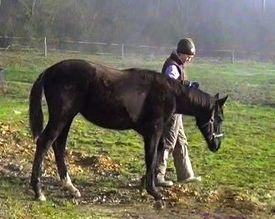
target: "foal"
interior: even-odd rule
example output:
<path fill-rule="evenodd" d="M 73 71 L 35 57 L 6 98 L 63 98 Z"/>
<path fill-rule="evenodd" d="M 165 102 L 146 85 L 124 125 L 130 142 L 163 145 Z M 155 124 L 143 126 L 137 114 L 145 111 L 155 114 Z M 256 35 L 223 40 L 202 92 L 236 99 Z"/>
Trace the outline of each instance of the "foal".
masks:
<path fill-rule="evenodd" d="M 145 151 L 146 173 L 146 191 L 157 200 L 162 200 L 162 195 L 155 189 L 155 169 L 158 147 L 164 128 L 171 115 L 175 113 L 190 115 L 195 117 L 197 125 L 204 137 L 210 150 L 217 151 L 221 143 L 221 125 L 223 118 L 223 112 L 222 107 L 228 96 L 219 100 L 218 95 L 214 97 L 198 89 L 186 87 L 179 82 L 153 71 L 141 69 L 127 69 L 122 71 L 80 60 L 65 60 L 50 67 L 43 72 L 34 83 L 30 93 L 29 116 L 31 130 L 37 145 L 32 169 L 31 184 L 37 199 L 46 200 L 42 192 L 40 179 L 42 162 L 49 147 L 53 147 L 59 175 L 63 185 L 76 197 L 81 197 L 80 192 L 71 182 L 64 159 L 65 146 L 69 130 L 74 117 L 79 113 L 89 121 L 101 127 L 120 130 L 133 129 L 143 137 Z M 43 91 L 48 105 L 49 121 L 43 130 L 43 116 L 41 102 Z"/>

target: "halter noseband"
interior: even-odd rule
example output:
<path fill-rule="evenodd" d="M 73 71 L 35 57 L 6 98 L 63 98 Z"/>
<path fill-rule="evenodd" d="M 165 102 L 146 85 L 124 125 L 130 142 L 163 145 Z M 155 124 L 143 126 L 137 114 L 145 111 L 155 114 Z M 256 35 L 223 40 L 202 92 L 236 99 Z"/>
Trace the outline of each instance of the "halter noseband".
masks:
<path fill-rule="evenodd" d="M 222 138 L 224 134 L 222 133 L 216 134 L 214 131 L 214 114 L 213 114 L 208 122 L 207 122 L 200 126 L 201 129 L 203 129 L 209 125 L 210 123 L 211 131 L 212 132 L 211 139 L 209 140 L 220 138 Z"/>

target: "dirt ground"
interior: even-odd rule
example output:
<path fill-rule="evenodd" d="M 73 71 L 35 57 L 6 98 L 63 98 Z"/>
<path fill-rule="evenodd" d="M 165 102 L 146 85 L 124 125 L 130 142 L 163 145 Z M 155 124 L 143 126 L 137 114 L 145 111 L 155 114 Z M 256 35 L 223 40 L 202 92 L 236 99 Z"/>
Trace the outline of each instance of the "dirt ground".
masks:
<path fill-rule="evenodd" d="M 81 191 L 82 197 L 78 199 L 73 199 L 64 191 L 60 189 L 60 185 L 56 176 L 55 161 L 51 151 L 47 157 L 44 165 L 43 182 L 48 199 L 53 200 L 57 205 L 61 205 L 64 201 L 71 200 L 75 205 L 79 206 L 79 210 L 84 212 L 93 210 L 99 217 L 108 218 L 152 218 L 187 218 L 220 219 L 224 218 L 233 219 L 260 218 L 274 218 L 275 209 L 269 209 L 262 203 L 246 194 L 230 190 L 222 187 L 213 191 L 201 191 L 199 186 L 186 184 L 173 186 L 171 189 L 160 189 L 166 198 L 163 206 L 158 206 L 146 192 L 141 192 L 140 188 L 140 178 L 135 178 L 126 180 L 122 180 L 119 172 L 120 166 L 112 160 L 108 154 L 101 154 L 97 156 L 92 156 L 71 150 L 67 155 L 71 174 L 75 184 Z M 29 142 L 20 140 L 11 127 L 0 123 L 0 177 L 12 181 L 16 181 L 23 188 L 26 196 L 32 197 L 33 195 L 29 187 L 29 177 L 34 150 L 34 146 Z M 120 182 L 118 187 L 113 188 L 102 186 L 102 182 L 110 180 L 111 179 Z M 83 175 L 89 175 L 89 179 L 81 177 Z M 0 197 L 0 199 L 5 199 L 8 197 Z"/>

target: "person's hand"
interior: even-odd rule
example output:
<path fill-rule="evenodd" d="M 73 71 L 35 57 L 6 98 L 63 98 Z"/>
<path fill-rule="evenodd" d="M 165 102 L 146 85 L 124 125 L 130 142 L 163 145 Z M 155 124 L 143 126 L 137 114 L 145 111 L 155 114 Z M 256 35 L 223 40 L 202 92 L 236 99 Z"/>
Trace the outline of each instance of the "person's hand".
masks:
<path fill-rule="evenodd" d="M 181 84 L 187 87 L 190 87 L 191 86 L 191 82 L 187 80 L 183 80 L 182 79 Z"/>
<path fill-rule="evenodd" d="M 197 81 L 194 81 L 190 82 L 190 87 L 199 88 L 199 83 Z"/>

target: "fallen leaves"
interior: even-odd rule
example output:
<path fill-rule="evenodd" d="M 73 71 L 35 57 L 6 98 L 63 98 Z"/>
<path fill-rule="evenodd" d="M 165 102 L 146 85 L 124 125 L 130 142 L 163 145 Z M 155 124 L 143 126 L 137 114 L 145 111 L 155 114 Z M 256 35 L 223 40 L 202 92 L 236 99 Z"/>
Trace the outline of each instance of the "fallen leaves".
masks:
<path fill-rule="evenodd" d="M 160 189 L 165 196 L 167 203 L 171 208 L 180 206 L 186 208 L 200 204 L 204 206 L 211 206 L 211 208 L 229 208 L 236 209 L 243 212 L 256 212 L 264 209 L 265 206 L 254 197 L 244 193 L 227 188 L 221 188 L 211 191 L 202 191 L 200 186 L 194 186 L 191 184 L 178 184 L 168 189 Z M 29 177 L 31 170 L 32 163 L 36 147 L 28 133 L 23 134 L 15 127 L 8 123 L 0 123 L 0 174 L 7 176 L 24 177 Z M 93 182 L 99 181 L 104 178 L 109 180 L 121 175 L 122 171 L 121 165 L 117 161 L 113 160 L 110 154 L 103 152 L 101 154 L 92 156 L 81 151 L 66 150 L 66 162 L 68 165 L 70 174 L 82 176 L 84 174 L 88 175 L 92 174 L 96 175 Z M 113 204 L 141 202 L 152 202 L 146 192 L 145 199 L 138 192 L 137 186 L 132 186 L 141 182 L 139 177 L 132 182 L 130 178 L 128 181 L 131 182 L 128 187 L 115 190 L 108 187 L 101 187 L 96 184 L 86 185 L 85 186 L 79 183 L 78 187 L 80 187 L 84 195 L 77 203 L 85 204 L 94 203 L 100 204 L 104 203 Z M 52 149 L 50 149 L 45 157 L 43 169 L 43 176 L 52 176 L 56 177 L 56 170 L 55 157 Z M 52 185 L 53 181 L 48 184 Z"/>
<path fill-rule="evenodd" d="M 121 168 L 120 164 L 113 160 L 108 153 L 104 152 L 98 155 L 90 156 L 82 153 L 71 151 L 69 155 L 70 159 L 71 160 L 76 164 L 77 164 L 83 167 L 87 167 L 92 171 L 97 174 L 104 176 L 113 176 L 120 175 L 121 173 Z"/>
<path fill-rule="evenodd" d="M 18 135 L 18 130 L 9 124 L 5 123 L 0 123 L 0 158 L 4 158 L 10 161 L 16 165 L 20 165 L 31 164 L 33 160 L 36 147 L 30 137 L 28 138 Z M 70 174 L 75 175 L 82 173 L 85 171 L 91 171 L 97 174 L 105 176 L 113 176 L 121 174 L 121 169 L 120 165 L 111 158 L 107 153 L 103 153 L 99 155 L 95 156 L 90 156 L 84 153 L 75 151 L 70 151 L 68 150 L 66 154 L 66 160 L 69 167 Z M 55 157 L 52 149 L 50 149 L 47 154 L 44 160 L 44 167 L 43 176 L 52 176 L 56 175 Z"/>

